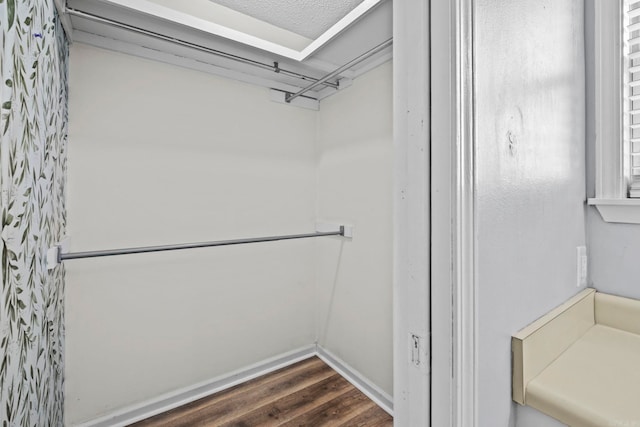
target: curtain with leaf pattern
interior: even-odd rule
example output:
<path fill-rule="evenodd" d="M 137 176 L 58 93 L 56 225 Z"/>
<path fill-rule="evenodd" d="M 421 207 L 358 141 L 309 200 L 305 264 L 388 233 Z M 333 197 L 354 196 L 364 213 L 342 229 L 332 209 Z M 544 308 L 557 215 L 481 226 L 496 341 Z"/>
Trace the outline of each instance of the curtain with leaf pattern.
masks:
<path fill-rule="evenodd" d="M 61 239 L 65 232 L 65 187 L 67 124 L 67 68 L 68 46 L 52 0 L 0 0 L 0 185 L 1 189 L 0 210 L 1 229 L 0 246 L 2 281 L 0 300 L 0 426 L 63 426 L 64 272 L 62 266 L 50 271 L 46 267 L 46 250 Z"/>

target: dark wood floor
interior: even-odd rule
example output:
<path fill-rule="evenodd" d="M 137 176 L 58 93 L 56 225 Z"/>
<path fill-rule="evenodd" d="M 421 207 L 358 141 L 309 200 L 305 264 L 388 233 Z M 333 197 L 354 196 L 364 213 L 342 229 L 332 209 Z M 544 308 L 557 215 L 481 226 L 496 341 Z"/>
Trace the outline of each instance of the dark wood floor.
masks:
<path fill-rule="evenodd" d="M 390 427 L 394 424 L 392 418 L 372 401 L 318 358 L 314 357 L 293 365 L 175 409 L 134 424 L 135 427 L 222 426 L 248 427 L 261 426 L 311 426 L 332 426 L 355 427 L 361 426 Z"/>

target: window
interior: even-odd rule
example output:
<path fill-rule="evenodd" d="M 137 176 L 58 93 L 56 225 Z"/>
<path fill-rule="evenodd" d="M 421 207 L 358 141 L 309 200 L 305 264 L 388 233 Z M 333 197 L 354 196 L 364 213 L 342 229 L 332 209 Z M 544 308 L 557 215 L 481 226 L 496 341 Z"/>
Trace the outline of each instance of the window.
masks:
<path fill-rule="evenodd" d="M 623 6 L 623 29 L 622 33 L 623 55 L 623 96 L 624 102 L 623 137 L 627 167 L 624 176 L 628 178 L 629 198 L 640 198 L 640 1 L 625 0 Z"/>
<path fill-rule="evenodd" d="M 640 0 L 594 0 L 594 40 L 595 44 L 594 67 L 595 74 L 596 166 L 596 197 L 589 200 L 589 204 L 597 207 L 606 222 L 640 223 Z"/>

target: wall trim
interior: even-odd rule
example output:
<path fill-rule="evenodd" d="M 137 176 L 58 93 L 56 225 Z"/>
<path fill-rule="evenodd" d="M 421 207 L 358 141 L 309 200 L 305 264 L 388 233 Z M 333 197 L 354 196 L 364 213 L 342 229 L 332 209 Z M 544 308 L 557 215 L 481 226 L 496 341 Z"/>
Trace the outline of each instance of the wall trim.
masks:
<path fill-rule="evenodd" d="M 456 51 L 456 134 L 454 183 L 454 250 L 452 254 L 453 262 L 453 329 L 453 425 L 460 427 L 473 427 L 477 425 L 477 396 L 478 371 L 477 348 L 477 309 L 476 278 L 475 193 L 476 180 L 475 147 L 474 44 L 474 0 L 456 0 L 456 25 L 455 29 Z"/>
<path fill-rule="evenodd" d="M 73 427 L 123 427 L 150 417 L 170 410 L 232 387 L 314 356 L 318 357 L 388 413 L 393 416 L 393 404 L 391 396 L 367 379 L 361 374 L 330 352 L 317 345 L 310 345 L 265 360 L 225 375 L 190 386 L 132 405 L 117 410 L 97 418 L 73 425 Z"/>
<path fill-rule="evenodd" d="M 221 391 L 309 358 L 317 354 L 315 345 L 311 345 L 273 357 L 230 373 L 193 385 L 167 393 L 145 401 L 119 409 L 103 416 L 74 425 L 76 427 L 122 427 L 130 424 L 167 411 Z"/>
<path fill-rule="evenodd" d="M 431 305 L 431 406 L 430 421 L 432 426 L 453 427 L 453 397 L 455 390 L 453 374 L 454 307 L 453 303 L 454 285 L 453 257 L 455 228 L 453 208 L 456 194 L 453 178 L 456 166 L 453 161 L 455 157 L 457 136 L 456 117 L 457 76 L 452 71 L 458 62 L 455 42 L 457 38 L 455 16 L 457 8 L 457 1 L 443 0 L 432 0 L 430 4 L 431 42 L 430 46 L 431 62 L 430 89 L 431 105 L 436 107 L 431 109 L 431 162 L 430 166 L 431 178 L 430 198 L 431 208 L 431 247 L 437 249 L 432 251 L 430 261 L 431 282 L 439 284 L 430 289 Z"/>
<path fill-rule="evenodd" d="M 395 401 L 394 406 L 394 424 L 401 426 L 429 426 L 432 400 L 431 385 L 431 276 L 430 265 L 433 254 L 431 250 L 432 227 L 431 182 L 431 147 L 432 111 L 430 105 L 430 74 L 432 68 L 430 38 L 430 12 L 431 2 L 427 0 L 393 2 L 393 24 L 394 41 L 393 64 L 393 131 L 394 135 L 393 206 L 393 360 L 394 368 L 393 377 Z"/>
<path fill-rule="evenodd" d="M 623 146 L 623 119 L 624 115 L 622 97 L 624 59 L 622 55 L 621 36 L 623 28 L 622 18 L 623 14 L 622 1 L 612 2 L 604 0 L 595 0 L 594 5 L 594 26 L 595 104 L 595 194 L 598 199 L 627 199 L 627 186 L 624 163 L 625 154 Z"/>
<path fill-rule="evenodd" d="M 386 412 L 393 417 L 393 398 L 385 392 L 379 387 L 370 381 L 363 375 L 329 351 L 317 344 L 316 355 L 355 387 L 372 400 Z"/>

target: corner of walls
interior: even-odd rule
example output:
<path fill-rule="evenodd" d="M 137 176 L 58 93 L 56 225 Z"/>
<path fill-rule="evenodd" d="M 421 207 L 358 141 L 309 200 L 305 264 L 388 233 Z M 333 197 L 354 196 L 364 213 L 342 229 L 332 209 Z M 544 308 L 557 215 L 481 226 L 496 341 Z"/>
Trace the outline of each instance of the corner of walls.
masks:
<path fill-rule="evenodd" d="M 595 9 L 594 0 L 584 0 L 584 28 L 585 50 L 585 188 L 586 193 L 585 202 L 585 231 L 588 262 L 588 276 L 589 286 L 596 288 L 592 280 L 593 272 L 593 251 L 594 245 L 592 233 L 595 229 L 599 214 L 595 206 L 589 206 L 586 202 L 587 198 L 595 197 L 595 144 L 596 136 L 595 113 Z"/>
<path fill-rule="evenodd" d="M 314 145 L 315 111 L 270 102 L 268 89 L 177 66 L 77 43 L 71 47 L 69 178 L 68 214 L 72 251 L 291 234 L 313 231 L 315 220 L 315 149 Z M 314 342 L 315 334 L 313 312 L 313 239 L 296 240 L 67 262 L 67 346 L 66 407 L 68 424 L 90 420 L 177 389 L 190 386 Z"/>
<path fill-rule="evenodd" d="M 314 211 L 316 222 L 320 221 L 320 212 L 319 208 L 320 204 L 319 195 L 320 180 L 319 167 L 321 155 L 321 118 L 322 100 L 320 100 L 318 109 L 315 114 L 314 133 L 314 143 L 315 155 L 314 172 L 315 176 L 314 187 Z M 313 247 L 315 263 L 314 264 L 313 278 L 314 282 L 314 299 L 319 301 L 320 291 L 319 283 L 320 281 L 320 264 L 317 260 L 320 253 L 320 249 L 319 242 L 315 242 Z M 317 348 L 320 338 L 320 304 L 314 305 L 314 343 Z"/>
<path fill-rule="evenodd" d="M 318 344 L 355 369 L 390 395 L 392 391 L 393 368 L 392 363 L 393 337 L 392 300 L 392 141 L 392 63 L 387 62 L 363 74 L 347 89 L 321 101 L 317 129 L 317 191 L 316 212 L 319 221 L 348 223 L 355 226 L 353 239 L 324 239 L 316 241 L 317 336 Z"/>
<path fill-rule="evenodd" d="M 60 426 L 64 424 L 64 403 L 65 309 L 65 269 L 60 266 L 49 272 L 46 265 L 46 251 L 65 236 L 66 222 L 67 81 L 68 43 L 53 1 L 8 1 L 0 3 L 0 37 L 3 49 L 0 53 L 1 95 L 0 124 L 1 193 L 0 212 L 2 223 L 0 250 L 2 261 L 2 297 L 0 301 L 0 420 L 9 425 L 51 425 Z"/>

